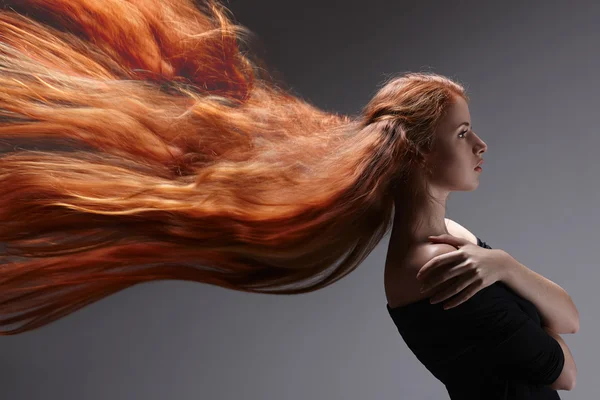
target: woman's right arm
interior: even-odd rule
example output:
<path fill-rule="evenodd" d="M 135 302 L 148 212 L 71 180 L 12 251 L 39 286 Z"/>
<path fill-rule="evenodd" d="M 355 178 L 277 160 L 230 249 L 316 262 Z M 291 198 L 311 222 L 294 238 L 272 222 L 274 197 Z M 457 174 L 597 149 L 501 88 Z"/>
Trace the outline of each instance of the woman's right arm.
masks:
<path fill-rule="evenodd" d="M 542 328 L 559 343 L 563 351 L 565 360 L 563 369 L 559 377 L 550 386 L 551 389 L 556 390 L 571 390 L 575 387 L 577 372 L 577 368 L 569 348 L 559 334 L 546 327 Z"/>

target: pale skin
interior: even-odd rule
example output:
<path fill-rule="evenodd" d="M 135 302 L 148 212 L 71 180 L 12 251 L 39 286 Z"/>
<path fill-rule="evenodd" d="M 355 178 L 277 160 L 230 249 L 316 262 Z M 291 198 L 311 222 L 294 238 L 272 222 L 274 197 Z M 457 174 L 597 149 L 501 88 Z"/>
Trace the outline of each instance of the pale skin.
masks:
<path fill-rule="evenodd" d="M 423 177 L 429 181 L 436 201 L 425 205 L 416 211 L 422 223 L 410 229 L 394 222 L 389 245 L 388 260 L 386 264 L 386 291 L 389 300 L 401 305 L 429 297 L 432 303 L 442 302 L 449 308 L 455 307 L 466 301 L 479 291 L 497 281 L 502 281 L 522 297 L 532 302 L 538 310 L 544 327 L 561 345 L 565 354 L 565 372 L 554 385 L 555 389 L 571 390 L 575 385 L 576 367 L 566 344 L 559 338 L 558 333 L 576 333 L 579 328 L 579 314 L 571 298 L 563 288 L 520 263 L 503 249 L 487 249 L 477 246 L 477 236 L 461 225 L 445 217 L 446 203 L 449 194 L 454 191 L 472 191 L 478 187 L 481 172 L 474 169 L 482 158 L 487 146 L 473 131 L 467 102 L 459 96 L 442 120 L 436 133 L 438 144 L 434 153 L 423 155 L 435 167 L 432 176 Z M 429 288 L 421 291 L 416 288 L 423 284 Z M 402 243 L 411 243 L 410 248 L 402 247 Z"/>
<path fill-rule="evenodd" d="M 555 283 L 529 269 L 518 262 L 504 250 L 498 249 L 486 249 L 479 247 L 465 247 L 477 244 L 477 238 L 465 228 L 451 221 L 455 225 L 451 228 L 458 234 L 442 239 L 433 239 L 432 242 L 442 242 L 447 243 L 463 251 L 454 251 L 434 257 L 423 265 L 417 274 L 417 278 L 422 282 L 421 293 L 432 296 L 431 301 L 432 305 L 453 298 L 445 304 L 448 308 L 453 308 L 467 300 L 480 290 L 498 281 L 506 283 L 522 297 L 535 304 L 540 314 L 543 325 L 558 333 L 576 333 L 579 328 L 579 317 L 578 312 L 572 300 L 565 290 Z M 479 270 L 475 277 L 439 290 L 440 286 L 447 280 L 478 268 Z"/>
<path fill-rule="evenodd" d="M 420 209 L 414 210 L 421 222 L 420 226 L 414 227 L 409 239 L 414 243 L 423 244 L 428 243 L 427 236 L 440 235 L 448 232 L 446 225 L 446 202 L 450 192 L 461 191 L 474 191 L 478 186 L 481 172 L 474 169 L 483 158 L 483 154 L 487 149 L 487 144 L 474 132 L 467 102 L 462 97 L 456 96 L 454 104 L 447 111 L 435 133 L 437 145 L 434 152 L 423 154 L 424 160 L 435 168 L 431 176 L 424 177 L 429 183 L 432 194 L 436 201 L 429 204 L 424 204 Z M 405 226 L 393 226 L 394 231 L 406 230 Z"/>
<path fill-rule="evenodd" d="M 457 223 L 446 224 L 446 201 L 449 194 L 454 191 L 472 191 L 478 187 L 480 171 L 474 170 L 488 146 L 472 130 L 471 119 L 467 103 L 463 98 L 456 96 L 456 102 L 448 110 L 435 133 L 437 144 L 434 152 L 422 154 L 426 161 L 434 166 L 432 176 L 427 176 L 432 193 L 436 201 L 429 204 L 423 204 L 421 208 L 414 210 L 421 222 L 418 226 L 407 227 L 401 222 L 394 221 L 389 244 L 385 275 L 388 302 L 397 305 L 420 300 L 419 289 L 420 284 L 415 277 L 416 273 L 415 266 L 421 267 L 427 260 L 431 259 L 438 248 L 449 245 L 431 243 L 427 237 L 449 233 L 449 229 L 459 228 Z M 470 232 L 470 240 L 475 240 Z"/>
<path fill-rule="evenodd" d="M 428 282 L 429 289 L 425 291 L 426 295 L 435 294 L 430 301 L 436 303 L 455 296 L 447 303 L 449 308 L 459 305 L 483 288 L 497 281 L 502 281 L 512 288 L 515 292 L 535 305 L 541 317 L 543 329 L 559 343 L 566 359 L 560 377 L 549 386 L 555 390 L 573 390 L 576 384 L 577 368 L 569 348 L 559 333 L 576 333 L 579 328 L 579 314 L 570 296 L 558 285 L 516 261 L 511 255 L 500 249 L 485 249 L 474 245 L 472 240 L 478 239 L 462 226 L 453 226 L 453 220 L 449 224 L 450 235 L 443 235 L 433 240 L 451 244 L 460 250 L 443 253 L 435 256 L 420 269 L 417 275 L 421 275 L 420 280 Z M 480 268 L 475 280 L 468 279 L 448 286 L 444 289 L 437 292 L 436 287 L 442 287 L 444 279 L 456 275 L 451 272 L 459 268 L 466 270 Z M 479 261 L 484 263 L 478 267 L 477 255 L 481 256 Z"/>

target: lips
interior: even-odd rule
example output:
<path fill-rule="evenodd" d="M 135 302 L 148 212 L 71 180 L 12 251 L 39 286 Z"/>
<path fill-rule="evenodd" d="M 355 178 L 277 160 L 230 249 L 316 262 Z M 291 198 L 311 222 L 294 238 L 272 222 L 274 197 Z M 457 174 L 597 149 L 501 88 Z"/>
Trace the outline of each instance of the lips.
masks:
<path fill-rule="evenodd" d="M 481 160 L 476 166 L 475 168 L 480 167 L 481 167 L 482 163 L 483 165 L 484 160 Z"/>

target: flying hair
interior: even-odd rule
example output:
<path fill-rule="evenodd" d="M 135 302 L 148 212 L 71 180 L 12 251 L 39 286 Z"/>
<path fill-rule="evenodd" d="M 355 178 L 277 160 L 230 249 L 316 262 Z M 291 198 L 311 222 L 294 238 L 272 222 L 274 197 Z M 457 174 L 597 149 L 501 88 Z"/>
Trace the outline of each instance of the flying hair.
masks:
<path fill-rule="evenodd" d="M 238 291 L 286 295 L 306 293 L 329 286 L 356 269 L 390 229 L 393 215 L 410 227 L 413 205 L 427 200 L 422 151 L 433 148 L 436 126 L 457 95 L 466 98 L 462 85 L 435 73 L 406 73 L 389 78 L 357 116 L 327 112 L 300 98 L 271 76 L 267 64 L 249 50 L 254 35 L 235 21 L 231 12 L 216 0 L 3 0 L 0 12 L 0 141 L 8 149 L 0 155 L 0 242 L 4 243 L 0 259 L 0 334 L 11 335 L 36 329 L 110 295 L 140 283 L 161 280 L 194 281 Z M 45 142 L 56 144 L 50 149 L 26 149 L 21 146 Z"/>

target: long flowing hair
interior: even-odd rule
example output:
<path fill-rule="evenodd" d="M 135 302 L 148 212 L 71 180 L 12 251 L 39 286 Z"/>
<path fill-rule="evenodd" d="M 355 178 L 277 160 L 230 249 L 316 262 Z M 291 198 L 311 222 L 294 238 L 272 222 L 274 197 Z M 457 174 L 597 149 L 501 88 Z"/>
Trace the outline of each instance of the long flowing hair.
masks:
<path fill-rule="evenodd" d="M 270 75 L 265 62 L 248 50 L 253 33 L 235 21 L 230 11 L 216 0 L 6 0 L 0 14 L 0 141 L 9 148 L 0 156 L 0 240 L 4 245 L 0 260 L 0 334 L 11 335 L 38 328 L 107 296 L 137 284 L 157 280 L 183 280 L 200 282 L 238 291 L 277 294 L 306 293 L 327 287 L 356 269 L 389 230 L 394 219 L 410 225 L 413 205 L 426 200 L 428 192 L 419 172 L 427 170 L 420 154 L 433 148 L 435 127 L 456 95 L 466 97 L 462 85 L 435 73 L 407 73 L 389 78 L 358 115 L 350 116 L 324 111 L 295 95 Z M 54 140 L 55 148 L 42 150 L 10 145 L 10 140 L 32 144 Z"/>

